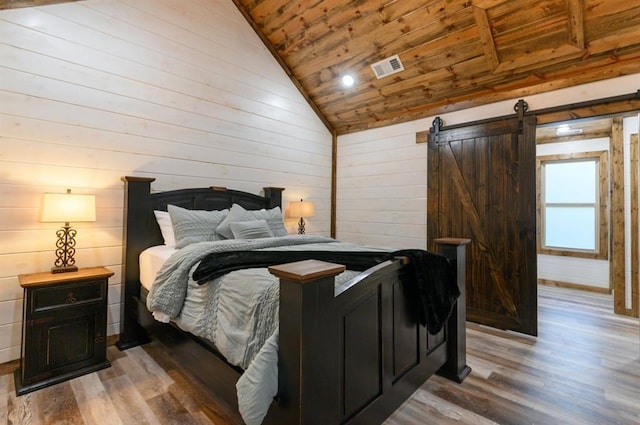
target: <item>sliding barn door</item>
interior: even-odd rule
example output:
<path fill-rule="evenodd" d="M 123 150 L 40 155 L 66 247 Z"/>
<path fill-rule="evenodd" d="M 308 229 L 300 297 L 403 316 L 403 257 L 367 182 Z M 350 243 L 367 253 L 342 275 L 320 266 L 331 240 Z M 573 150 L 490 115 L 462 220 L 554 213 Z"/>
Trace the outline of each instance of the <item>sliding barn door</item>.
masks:
<path fill-rule="evenodd" d="M 433 240 L 442 237 L 462 237 L 471 239 L 467 273 L 467 318 L 472 321 L 503 329 L 509 329 L 533 335 L 537 335 L 536 240 L 536 226 L 535 205 L 536 196 L 535 155 L 535 117 L 524 117 L 520 119 L 505 119 L 449 129 L 444 128 L 431 135 L 428 144 L 428 192 L 427 196 L 429 249 L 434 250 Z"/>

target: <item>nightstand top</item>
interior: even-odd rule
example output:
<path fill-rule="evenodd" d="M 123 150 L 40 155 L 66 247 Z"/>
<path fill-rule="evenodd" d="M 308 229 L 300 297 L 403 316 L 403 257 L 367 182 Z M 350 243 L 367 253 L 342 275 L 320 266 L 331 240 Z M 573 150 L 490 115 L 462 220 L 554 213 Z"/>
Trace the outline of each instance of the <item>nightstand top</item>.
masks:
<path fill-rule="evenodd" d="M 27 274 L 22 274 L 18 276 L 19 284 L 24 288 L 32 286 L 41 285 L 53 284 L 61 282 L 69 282 L 97 278 L 107 278 L 112 276 L 115 273 L 104 267 L 90 267 L 88 268 L 82 268 L 77 271 L 73 272 L 56 273 L 46 272 Z"/>

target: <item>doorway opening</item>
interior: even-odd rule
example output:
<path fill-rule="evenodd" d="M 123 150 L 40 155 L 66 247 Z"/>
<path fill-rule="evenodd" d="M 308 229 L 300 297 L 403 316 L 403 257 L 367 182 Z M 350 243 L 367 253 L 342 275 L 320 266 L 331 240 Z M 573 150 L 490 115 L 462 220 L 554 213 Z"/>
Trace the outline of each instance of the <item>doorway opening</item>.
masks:
<path fill-rule="evenodd" d="M 639 156 L 638 139 L 640 116 L 636 111 L 622 114 L 548 123 L 538 126 L 536 132 L 536 191 L 538 283 L 603 293 L 612 295 L 614 313 L 638 317 L 638 301 L 640 266 L 640 240 L 638 197 Z"/>

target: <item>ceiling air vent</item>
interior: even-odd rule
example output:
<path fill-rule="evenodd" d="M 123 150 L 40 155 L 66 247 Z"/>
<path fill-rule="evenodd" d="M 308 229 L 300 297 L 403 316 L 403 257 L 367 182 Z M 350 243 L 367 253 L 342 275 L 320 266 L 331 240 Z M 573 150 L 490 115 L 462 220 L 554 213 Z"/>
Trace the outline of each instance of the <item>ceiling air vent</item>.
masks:
<path fill-rule="evenodd" d="M 402 63 L 398 55 L 394 55 L 373 64 L 371 66 L 377 78 L 379 79 L 387 76 L 404 70 Z"/>

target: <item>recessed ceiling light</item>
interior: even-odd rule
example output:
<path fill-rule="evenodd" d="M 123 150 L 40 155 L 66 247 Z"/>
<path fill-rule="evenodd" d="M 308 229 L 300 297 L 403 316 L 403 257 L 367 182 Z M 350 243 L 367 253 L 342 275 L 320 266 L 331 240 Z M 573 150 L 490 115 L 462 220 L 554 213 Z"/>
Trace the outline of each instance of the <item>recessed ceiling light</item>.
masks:
<path fill-rule="evenodd" d="M 342 76 L 342 85 L 346 87 L 351 87 L 354 85 L 355 81 L 354 77 L 353 76 L 349 74 L 346 74 Z"/>
<path fill-rule="evenodd" d="M 565 124 L 561 125 L 557 128 L 556 133 L 558 135 L 569 135 L 580 134 L 583 132 L 582 129 L 575 129 L 570 127 L 569 125 Z"/>

